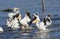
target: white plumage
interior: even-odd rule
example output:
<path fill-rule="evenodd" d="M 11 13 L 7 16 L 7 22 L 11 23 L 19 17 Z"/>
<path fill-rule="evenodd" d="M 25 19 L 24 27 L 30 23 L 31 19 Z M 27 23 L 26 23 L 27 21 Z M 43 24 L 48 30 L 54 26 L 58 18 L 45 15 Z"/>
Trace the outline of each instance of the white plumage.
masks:
<path fill-rule="evenodd" d="M 41 22 L 38 15 L 34 14 L 34 15 L 36 18 L 33 22 L 34 24 L 35 22 L 37 27 L 40 31 L 41 30 L 45 31 L 46 30 L 46 26 L 45 28 L 43 21 Z"/>
<path fill-rule="evenodd" d="M 3 31 L 3 28 L 1 26 L 0 28 L 0 33 L 4 32 Z"/>
<path fill-rule="evenodd" d="M 13 21 L 12 19 L 12 23 L 11 27 L 12 29 L 16 29 L 20 28 L 18 22 L 17 18 L 16 17 Z"/>
<path fill-rule="evenodd" d="M 30 20 L 30 19 L 26 14 L 24 18 L 20 20 L 21 24 L 26 25 Z"/>
<path fill-rule="evenodd" d="M 21 20 L 19 19 L 21 19 L 21 14 L 18 13 L 20 13 L 19 8 L 16 8 L 15 6 L 14 11 L 13 13 L 9 13 L 8 16 L 9 17 L 6 24 L 8 27 L 15 28 L 19 28 L 18 20 L 17 19 Z M 17 17 L 12 17 L 16 15 L 19 14 L 19 16 Z M 13 18 L 14 18 L 14 19 L 13 20 Z"/>
<path fill-rule="evenodd" d="M 51 20 L 50 16 L 48 16 L 50 17 L 46 16 L 46 19 L 49 19 L 50 21 L 51 22 L 47 21 L 46 20 L 46 25 L 51 25 L 52 24 L 52 20 Z"/>
<path fill-rule="evenodd" d="M 20 20 L 20 23 L 24 26 L 26 27 L 24 28 L 29 28 L 28 22 L 32 21 L 31 20 L 30 16 L 30 12 L 28 12 L 26 13 L 24 18 Z"/>

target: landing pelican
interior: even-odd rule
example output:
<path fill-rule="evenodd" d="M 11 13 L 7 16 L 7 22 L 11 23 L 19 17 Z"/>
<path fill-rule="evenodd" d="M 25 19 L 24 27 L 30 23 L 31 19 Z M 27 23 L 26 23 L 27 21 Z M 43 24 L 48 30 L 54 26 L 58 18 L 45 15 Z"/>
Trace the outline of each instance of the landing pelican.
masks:
<path fill-rule="evenodd" d="M 9 17 L 6 24 L 8 27 L 11 27 L 12 23 L 11 23 L 13 19 L 13 18 L 18 17 L 16 18 L 20 20 L 21 18 L 21 14 L 18 13 L 20 13 L 19 8 L 14 7 L 16 8 L 14 8 L 14 13 L 9 13 L 8 16 Z"/>

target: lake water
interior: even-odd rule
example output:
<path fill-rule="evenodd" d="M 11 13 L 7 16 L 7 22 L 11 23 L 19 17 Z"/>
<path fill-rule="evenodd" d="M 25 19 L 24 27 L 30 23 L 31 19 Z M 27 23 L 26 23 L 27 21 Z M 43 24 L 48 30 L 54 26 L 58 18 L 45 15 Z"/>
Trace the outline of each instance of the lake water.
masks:
<path fill-rule="evenodd" d="M 59 19 L 60 15 L 60 0 L 45 0 L 45 15 L 46 15 L 50 12 L 53 17 L 52 16 L 52 21 L 53 21 L 52 25 L 47 28 L 51 31 L 47 32 L 42 32 L 37 29 L 36 26 L 32 26 L 31 24 L 31 26 L 35 28 L 30 30 L 24 31 L 26 30 L 22 31 L 20 29 L 12 31 L 13 30 L 9 31 L 9 28 L 6 28 L 5 23 L 6 25 L 6 21 L 8 16 L 6 15 L 9 13 L 1 12 L 0 13 L 0 26 L 4 28 L 4 32 L 2 33 L 0 33 L 0 39 L 60 39 L 60 17 Z M 21 10 L 22 18 L 23 18 L 25 14 L 25 10 L 29 10 L 31 13 L 31 15 L 36 12 L 40 13 L 39 14 L 39 17 L 42 18 L 42 7 L 41 9 L 42 5 L 41 6 L 42 1 L 41 3 L 42 0 L 0 0 L 0 10 L 4 9 L 9 8 L 19 7 Z M 54 16 L 55 15 L 57 16 Z"/>

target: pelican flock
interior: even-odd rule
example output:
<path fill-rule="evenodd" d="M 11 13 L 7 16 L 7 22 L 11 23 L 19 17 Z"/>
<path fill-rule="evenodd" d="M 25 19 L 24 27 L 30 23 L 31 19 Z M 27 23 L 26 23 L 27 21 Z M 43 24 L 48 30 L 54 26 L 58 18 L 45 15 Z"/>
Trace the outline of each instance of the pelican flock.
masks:
<path fill-rule="evenodd" d="M 15 7 L 14 9 L 14 13 L 9 13 L 8 16 L 9 17 L 7 21 L 7 24 L 5 24 L 9 27 L 14 28 L 20 28 L 25 29 L 29 28 L 31 23 L 35 23 L 38 29 L 42 30 L 46 30 L 46 28 L 49 24 L 50 26 L 52 22 L 50 18 L 51 16 L 50 15 L 46 16 L 47 17 L 43 19 L 45 20 L 41 21 L 38 15 L 38 13 L 33 14 L 34 17 L 31 19 L 31 16 L 29 11 L 26 12 L 24 18 L 21 19 L 21 12 L 18 10 L 20 9 Z M 28 25 L 28 23 L 29 23 L 29 24 Z"/>
<path fill-rule="evenodd" d="M 30 11 L 28 11 L 26 12 L 24 17 L 22 19 L 21 16 L 21 12 L 19 8 L 16 7 L 12 10 L 14 11 L 7 14 L 8 16 L 7 22 L 6 23 L 7 27 L 9 27 L 13 29 L 19 29 L 19 28 L 23 29 L 27 29 L 31 26 L 30 25 L 34 23 L 35 25 L 36 23 L 36 27 L 40 30 L 46 31 L 45 30 L 48 28 L 45 28 L 52 24 L 52 22 L 51 18 L 50 13 L 41 21 L 38 15 L 38 11 L 37 13 L 33 13 L 33 16 L 31 16 Z M 2 29 L 2 31 L 3 31 L 3 30 Z"/>

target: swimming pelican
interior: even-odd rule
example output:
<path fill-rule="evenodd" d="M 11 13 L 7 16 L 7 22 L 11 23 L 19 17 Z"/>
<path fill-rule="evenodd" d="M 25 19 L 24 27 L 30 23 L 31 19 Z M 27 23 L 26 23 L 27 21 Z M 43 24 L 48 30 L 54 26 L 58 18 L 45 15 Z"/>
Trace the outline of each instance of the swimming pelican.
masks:
<path fill-rule="evenodd" d="M 43 21 L 41 22 L 39 18 L 38 14 L 34 14 L 34 19 L 33 17 L 34 21 L 32 21 L 32 23 L 36 23 L 37 28 L 40 30 L 46 31 L 44 30 L 46 30 L 46 26 L 45 28 L 46 24 L 45 26 Z"/>
<path fill-rule="evenodd" d="M 1 26 L 0 28 L 0 33 L 4 32 L 3 31 L 3 28 Z"/>
<path fill-rule="evenodd" d="M 30 13 L 28 10 L 27 13 L 26 13 L 24 18 L 20 20 L 20 23 L 24 26 L 26 27 L 24 28 L 28 28 L 29 27 L 28 22 L 30 22 L 31 18 Z"/>
<path fill-rule="evenodd" d="M 50 13 L 46 16 L 45 20 L 46 18 L 46 25 L 51 25 L 52 23 L 51 17 Z"/>

